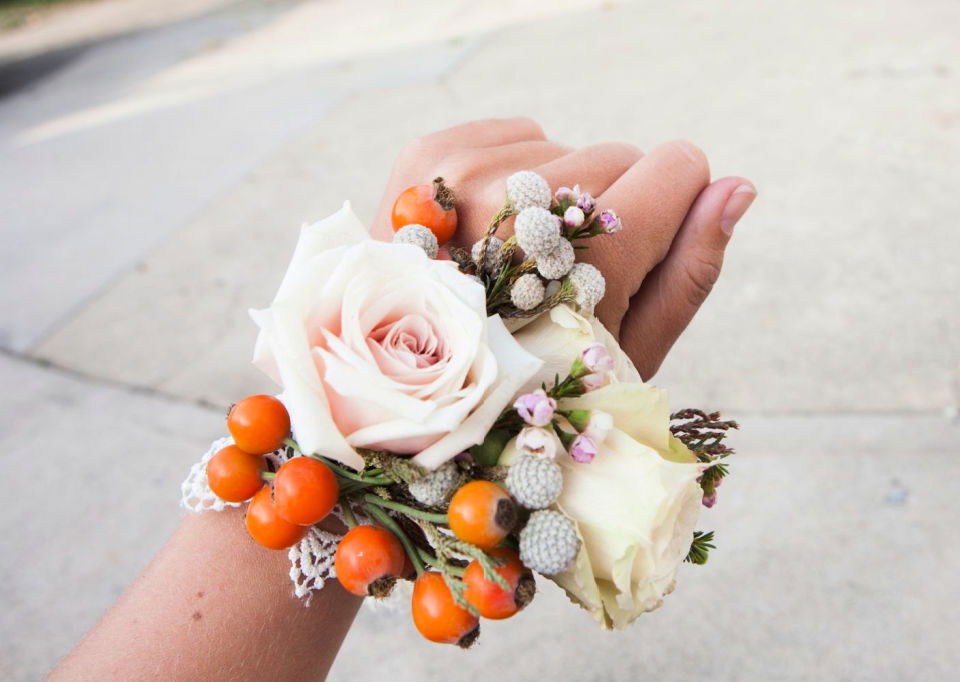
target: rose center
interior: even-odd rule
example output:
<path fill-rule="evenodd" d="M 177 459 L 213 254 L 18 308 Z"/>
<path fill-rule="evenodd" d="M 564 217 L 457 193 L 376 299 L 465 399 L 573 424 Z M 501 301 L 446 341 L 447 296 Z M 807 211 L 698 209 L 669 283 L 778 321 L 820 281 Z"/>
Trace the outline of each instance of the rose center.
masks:
<path fill-rule="evenodd" d="M 434 366 L 446 358 L 446 348 L 431 322 L 422 315 L 408 314 L 396 320 L 384 323 L 372 330 L 368 336 L 368 341 L 372 349 L 379 350 L 376 354 L 384 371 L 388 373 L 390 369 L 396 369 L 396 363 L 410 369 L 422 369 Z M 391 366 L 386 368 L 385 363 Z"/>

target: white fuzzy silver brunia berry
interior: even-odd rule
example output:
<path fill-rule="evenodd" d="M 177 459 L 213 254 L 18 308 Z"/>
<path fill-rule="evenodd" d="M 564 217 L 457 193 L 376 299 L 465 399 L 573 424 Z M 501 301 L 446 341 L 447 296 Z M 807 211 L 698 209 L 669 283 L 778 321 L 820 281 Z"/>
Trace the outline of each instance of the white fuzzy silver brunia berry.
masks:
<path fill-rule="evenodd" d="M 429 473 L 408 485 L 409 492 L 417 501 L 426 506 L 435 507 L 443 506 L 452 494 L 459 480 L 459 472 L 457 466 L 454 462 L 447 462 L 436 470 Z"/>
<path fill-rule="evenodd" d="M 395 233 L 393 239 L 393 243 L 399 243 L 410 244 L 422 248 L 426 253 L 429 258 L 433 259 L 437 257 L 439 245 L 437 238 L 430 229 L 422 225 L 416 224 L 408 224 Z"/>
<path fill-rule="evenodd" d="M 526 311 L 534 309 L 543 302 L 545 295 L 545 286 L 540 278 L 535 273 L 527 273 L 519 277 L 513 284 L 510 291 L 511 300 L 514 306 L 520 310 Z"/>
<path fill-rule="evenodd" d="M 581 309 L 591 311 L 602 298 L 605 292 L 605 281 L 603 276 L 597 268 L 590 264 L 584 263 L 577 263 L 571 269 L 568 275 L 568 279 L 574 289 L 575 295 L 575 301 Z"/>
<path fill-rule="evenodd" d="M 507 182 L 507 198 L 517 211 L 530 207 L 539 207 L 545 209 L 550 207 L 552 195 L 549 185 L 543 177 L 531 171 L 520 171 L 508 177 Z"/>
<path fill-rule="evenodd" d="M 484 261 L 484 270 L 488 273 L 498 273 L 501 267 L 503 262 L 500 250 L 504 242 L 500 239 L 496 237 L 491 237 L 488 241 Z M 471 250 L 471 257 L 475 263 L 479 258 L 482 239 L 474 244 Z"/>
<path fill-rule="evenodd" d="M 557 248 L 549 254 L 541 257 L 537 257 L 536 261 L 538 270 L 543 277 L 553 280 L 561 278 L 567 274 L 573 266 L 575 262 L 575 251 L 573 245 L 567 239 L 561 239 Z"/>
<path fill-rule="evenodd" d="M 561 219 L 547 210 L 539 207 L 529 207 L 520 212 L 516 217 L 514 227 L 518 245 L 529 256 L 535 258 L 548 255 L 557 248 L 561 240 Z"/>
<path fill-rule="evenodd" d="M 580 541 L 573 521 L 557 511 L 549 510 L 542 510 L 532 513 L 526 525 L 519 535 L 520 559 L 527 567 L 546 576 L 555 575 L 567 569 L 575 559 L 580 547 Z"/>
<path fill-rule="evenodd" d="M 563 485 L 562 470 L 555 460 L 533 454 L 521 454 L 509 468 L 505 482 L 507 488 L 516 501 L 523 507 L 533 510 L 549 507 L 559 498 Z"/>

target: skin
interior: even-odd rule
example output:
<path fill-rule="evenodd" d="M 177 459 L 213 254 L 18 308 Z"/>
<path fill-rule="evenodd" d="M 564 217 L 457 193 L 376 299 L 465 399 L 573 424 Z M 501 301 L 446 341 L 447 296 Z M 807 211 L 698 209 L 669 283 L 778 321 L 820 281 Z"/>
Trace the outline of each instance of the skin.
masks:
<path fill-rule="evenodd" d="M 620 234 L 593 239 L 577 257 L 597 265 L 607 278 L 607 293 L 595 314 L 617 336 L 645 379 L 651 377 L 705 299 L 720 273 L 724 252 L 736 223 L 757 195 L 752 183 L 738 176 L 711 181 L 706 156 L 688 141 L 667 142 L 645 154 L 629 144 L 605 143 L 574 149 L 547 139 L 539 124 L 527 118 L 476 121 L 428 135 L 411 143 L 397 159 L 372 229 L 376 237 L 389 240 L 391 202 L 405 188 L 442 176 L 457 190 L 460 227 L 452 243 L 467 248 L 480 237 L 487 221 L 502 205 L 506 178 L 517 170 L 533 170 L 544 176 L 552 188 L 577 184 L 597 198 L 600 208 L 615 208 L 625 227 Z M 324 679 L 362 601 L 331 582 L 314 596 L 308 609 L 294 597 L 287 578 L 288 554 L 262 549 L 247 537 L 241 512 L 234 510 L 188 516 L 151 564 L 100 621 L 50 675 L 51 680 L 174 679 L 268 679 L 301 680 Z"/>
<path fill-rule="evenodd" d="M 598 199 L 598 209 L 614 208 L 625 226 L 621 233 L 589 240 L 589 250 L 578 252 L 578 259 L 595 264 L 607 277 L 607 293 L 595 311 L 601 322 L 616 335 L 645 380 L 653 376 L 673 344 L 704 301 L 720 273 L 724 251 L 736 223 L 757 195 L 753 185 L 743 177 L 727 177 L 711 183 L 707 159 L 702 151 L 688 141 L 673 141 L 654 148 L 648 155 L 628 143 L 603 143 L 576 149 L 548 140 L 539 124 L 526 118 L 475 121 L 425 136 L 408 145 L 397 159 L 372 229 L 379 239 L 391 238 L 390 212 L 394 199 L 404 188 L 442 176 L 456 191 L 460 227 L 450 244 L 468 248 L 481 237 L 489 219 L 503 204 L 507 177 L 518 170 L 532 170 L 543 176 L 552 188 L 577 184 Z M 504 238 L 513 233 L 509 223 L 497 233 Z"/>

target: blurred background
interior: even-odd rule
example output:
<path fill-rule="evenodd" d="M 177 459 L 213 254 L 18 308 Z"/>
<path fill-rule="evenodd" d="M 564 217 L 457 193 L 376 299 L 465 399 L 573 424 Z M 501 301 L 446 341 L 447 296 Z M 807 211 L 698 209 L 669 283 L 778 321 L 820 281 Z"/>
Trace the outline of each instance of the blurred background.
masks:
<path fill-rule="evenodd" d="M 43 675 L 100 616 L 151 557 L 178 522 L 178 486 L 190 466 L 224 430 L 223 412 L 236 398 L 273 387 L 248 364 L 255 332 L 245 310 L 271 300 L 302 222 L 328 215 L 348 196 L 363 219 L 371 219 L 395 153 L 416 135 L 470 119 L 523 114 L 539 120 L 550 137 L 572 144 L 624 139 L 644 148 L 685 136 L 705 149 L 715 174 L 751 177 L 761 194 L 735 233 L 720 283 L 657 377 L 676 405 L 718 408 L 742 423 L 730 478 L 700 525 L 716 530 L 718 547 L 705 568 L 686 565 L 666 607 L 621 633 L 606 634 L 547 583 L 533 607 L 508 624 L 487 626 L 479 647 L 469 655 L 423 642 L 404 614 L 362 613 L 330 675 L 333 680 L 372 679 L 369 650 L 389 659 L 393 680 L 502 679 L 655 680 L 944 680 L 957 675 L 960 560 L 956 531 L 960 507 L 960 257 L 960 5 L 954 0 L 763 0 L 409 2 L 322 0 L 3 0 L 0 10 L 0 460 L 7 475 L 7 505 L 0 521 L 0 679 L 33 680 Z"/>

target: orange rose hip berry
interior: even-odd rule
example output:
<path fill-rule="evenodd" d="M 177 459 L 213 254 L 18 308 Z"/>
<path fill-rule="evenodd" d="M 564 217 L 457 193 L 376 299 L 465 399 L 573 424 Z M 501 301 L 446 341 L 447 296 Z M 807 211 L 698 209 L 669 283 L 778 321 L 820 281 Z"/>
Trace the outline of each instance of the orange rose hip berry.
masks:
<path fill-rule="evenodd" d="M 479 635 L 479 619 L 468 611 L 457 604 L 446 582 L 440 572 L 428 571 L 421 574 L 414 583 L 411 610 L 415 626 L 426 639 L 438 643 L 455 644 L 463 648 L 469 648 L 476 640 Z"/>
<path fill-rule="evenodd" d="M 260 456 L 249 454 L 232 444 L 221 449 L 208 461 L 206 469 L 209 488 L 221 499 L 230 502 L 242 502 L 251 498 L 264 485 L 261 475 L 265 468 L 264 459 Z"/>
<path fill-rule="evenodd" d="M 272 549 L 279 550 L 288 548 L 301 540 L 307 532 L 308 527 L 295 524 L 284 519 L 278 514 L 272 498 L 270 485 L 265 485 L 254 496 L 247 508 L 245 523 L 249 533 L 254 540 L 263 546 Z"/>
<path fill-rule="evenodd" d="M 406 188 L 397 198 L 392 208 L 391 219 L 393 228 L 395 232 L 410 224 L 419 224 L 429 229 L 436 237 L 440 246 L 450 240 L 457 228 L 458 220 L 453 192 L 443 182 L 442 178 L 436 178 L 431 185 L 419 185 Z"/>
<path fill-rule="evenodd" d="M 499 486 L 489 481 L 476 480 L 468 483 L 457 490 L 450 502 L 448 509 L 448 525 L 457 538 L 483 549 L 490 549 L 502 541 L 514 527 L 517 521 L 517 507 L 509 493 Z"/>
<path fill-rule="evenodd" d="M 281 465 L 273 480 L 274 501 L 278 514 L 287 521 L 300 525 L 312 525 L 324 519 L 331 511 L 337 502 L 339 494 L 339 485 L 335 475 L 329 466 L 318 460 L 304 456 L 292 458 Z"/>
<path fill-rule="evenodd" d="M 274 397 L 266 395 L 255 395 L 242 399 L 229 410 L 227 422 L 228 427 L 237 447 L 251 454 L 261 455 L 272 452 L 280 448 L 290 432 L 290 417 L 283 403 Z"/>
<path fill-rule="evenodd" d="M 536 590 L 535 582 L 532 572 L 521 563 L 517 552 L 507 548 L 495 548 L 489 552 L 492 556 L 506 560 L 505 564 L 497 568 L 496 572 L 508 583 L 510 590 L 505 590 L 495 582 L 487 579 L 480 563 L 474 559 L 467 567 L 463 577 L 467 587 L 464 595 L 468 602 L 485 618 L 497 620 L 511 617 L 532 601 Z"/>
<path fill-rule="evenodd" d="M 359 596 L 368 596 L 381 597 L 387 596 L 394 583 L 396 578 L 405 574 L 407 555 L 398 539 L 390 532 L 382 528 L 369 525 L 359 525 L 349 530 L 340 541 L 336 551 L 334 565 L 337 579 L 346 590 Z"/>

